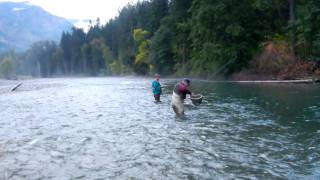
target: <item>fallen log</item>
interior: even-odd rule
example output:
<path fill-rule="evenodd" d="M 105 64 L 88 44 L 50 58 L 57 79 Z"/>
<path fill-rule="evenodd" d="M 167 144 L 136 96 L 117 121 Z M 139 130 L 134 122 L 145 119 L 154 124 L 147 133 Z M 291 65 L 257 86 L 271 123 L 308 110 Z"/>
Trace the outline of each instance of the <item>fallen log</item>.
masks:
<path fill-rule="evenodd" d="M 23 83 L 19 83 L 19 84 L 15 86 L 15 87 L 11 89 L 11 92 L 13 92 L 17 90 Z"/>
<path fill-rule="evenodd" d="M 298 80 L 262 80 L 246 81 L 232 81 L 230 82 L 245 83 L 284 83 L 301 84 L 306 84 L 319 83 L 320 81 L 316 79 L 302 79 Z"/>

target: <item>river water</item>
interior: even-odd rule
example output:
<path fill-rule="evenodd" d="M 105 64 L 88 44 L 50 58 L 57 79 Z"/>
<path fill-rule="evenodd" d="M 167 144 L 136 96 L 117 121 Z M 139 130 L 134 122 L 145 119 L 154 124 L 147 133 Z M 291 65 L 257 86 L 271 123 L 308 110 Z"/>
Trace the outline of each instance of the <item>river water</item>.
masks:
<path fill-rule="evenodd" d="M 170 79 L 161 81 L 163 88 L 162 103 L 155 104 L 149 87 L 152 79 L 134 78 L 62 78 L 60 79 L 42 79 L 25 81 L 17 92 L 9 93 L 8 91 L 14 84 L 0 85 L 0 179 L 198 179 L 320 179 L 320 85 L 245 84 L 192 81 L 192 91 L 204 94 L 204 103 L 196 108 L 186 99 L 186 118 L 177 119 L 170 107 L 172 87 L 178 80 Z"/>

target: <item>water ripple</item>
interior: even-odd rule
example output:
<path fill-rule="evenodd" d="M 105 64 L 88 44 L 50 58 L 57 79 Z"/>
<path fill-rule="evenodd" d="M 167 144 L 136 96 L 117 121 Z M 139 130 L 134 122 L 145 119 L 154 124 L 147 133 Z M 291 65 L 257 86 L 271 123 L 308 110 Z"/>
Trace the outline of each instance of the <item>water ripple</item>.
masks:
<path fill-rule="evenodd" d="M 0 94 L 0 179 L 294 179 L 319 177 L 320 173 L 319 103 L 318 87 L 306 88 L 302 86 L 301 92 L 307 92 L 305 96 L 308 102 L 300 101 L 299 105 L 291 102 L 291 98 L 295 98 L 297 89 L 293 89 L 295 93 L 287 93 L 293 97 L 283 98 L 282 87 L 250 87 L 232 84 L 215 84 L 195 83 L 194 88 L 199 92 L 204 92 L 205 102 L 199 107 L 194 107 L 188 99 L 186 103 L 186 119 L 177 121 L 170 107 L 171 89 L 176 80 L 165 80 L 161 83 L 165 86 L 161 104 L 155 104 L 150 93 L 150 79 L 122 78 L 74 78 L 72 79 L 43 79 L 27 81 L 18 92 Z"/>

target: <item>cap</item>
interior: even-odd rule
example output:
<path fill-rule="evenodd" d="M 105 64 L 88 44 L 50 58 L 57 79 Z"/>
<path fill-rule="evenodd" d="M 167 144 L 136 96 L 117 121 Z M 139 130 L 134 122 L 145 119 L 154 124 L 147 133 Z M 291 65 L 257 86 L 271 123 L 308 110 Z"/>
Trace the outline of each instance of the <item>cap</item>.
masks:
<path fill-rule="evenodd" d="M 191 83 L 190 79 L 186 78 L 184 78 L 184 81 L 187 82 L 188 85 L 190 85 L 190 81 Z"/>

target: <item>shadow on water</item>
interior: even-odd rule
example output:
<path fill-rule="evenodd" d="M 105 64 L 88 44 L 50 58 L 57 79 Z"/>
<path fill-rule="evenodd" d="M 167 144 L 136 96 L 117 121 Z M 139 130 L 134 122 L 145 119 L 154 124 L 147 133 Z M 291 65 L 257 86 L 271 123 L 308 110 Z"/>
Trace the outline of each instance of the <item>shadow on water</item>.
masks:
<path fill-rule="evenodd" d="M 212 83 L 206 84 L 200 83 L 196 83 L 194 88 L 202 90 L 204 94 L 212 95 L 216 95 L 217 99 L 210 99 L 213 100 L 217 100 L 224 99 L 224 101 L 236 101 L 240 102 L 245 101 L 252 103 L 258 106 L 264 110 L 274 115 L 274 119 L 275 118 L 286 123 L 289 121 L 295 121 L 303 123 L 303 122 L 298 120 L 312 120 L 320 123 L 320 116 L 316 111 L 320 104 L 320 86 L 318 85 L 275 84 L 247 84 L 225 83 Z"/>

